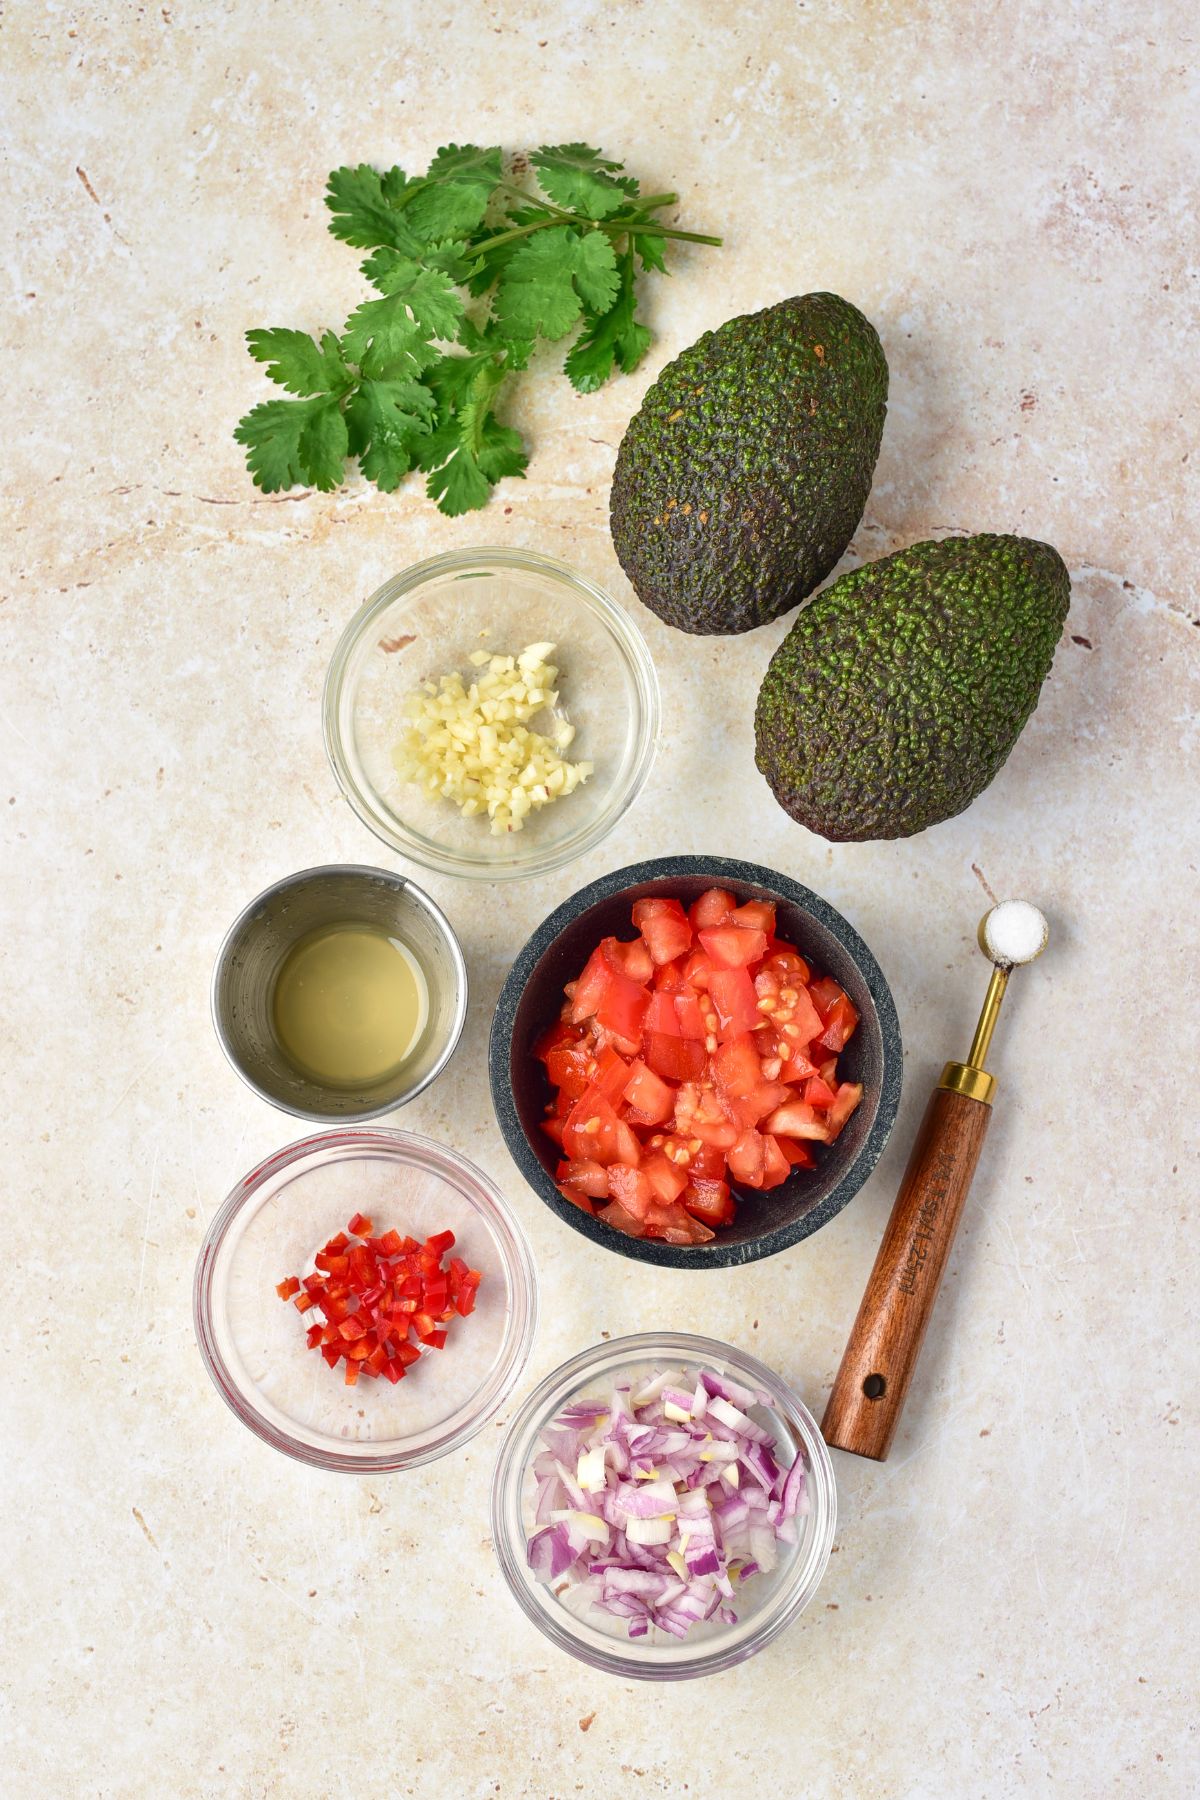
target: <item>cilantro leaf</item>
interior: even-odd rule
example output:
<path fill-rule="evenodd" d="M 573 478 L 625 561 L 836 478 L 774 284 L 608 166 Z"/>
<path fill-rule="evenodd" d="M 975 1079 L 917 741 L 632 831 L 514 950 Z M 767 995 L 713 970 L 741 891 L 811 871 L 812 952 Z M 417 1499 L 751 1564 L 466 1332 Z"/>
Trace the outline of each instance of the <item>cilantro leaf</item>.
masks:
<path fill-rule="evenodd" d="M 667 273 L 664 252 L 666 240 L 663 234 L 639 231 L 634 239 L 638 257 L 644 270 Z"/>
<path fill-rule="evenodd" d="M 398 209 L 410 185 L 403 170 L 397 166 L 382 174 L 366 163 L 354 167 L 342 167 L 331 172 L 328 178 L 325 204 L 333 216 L 329 224 L 331 234 L 345 243 L 366 248 L 387 244 L 401 249 L 412 240 Z"/>
<path fill-rule="evenodd" d="M 275 400 L 259 404 L 237 424 L 234 439 L 247 448 L 247 463 L 254 481 L 266 493 L 276 492 L 306 480 L 323 491 L 330 491 L 341 481 L 348 444 L 346 426 L 336 397 L 322 396 L 296 400 Z"/>
<path fill-rule="evenodd" d="M 599 232 L 593 231 L 585 234 L 578 242 L 578 248 L 574 260 L 574 276 L 576 288 L 585 304 L 597 313 L 605 312 L 615 303 L 620 286 L 615 253 L 611 240 Z"/>
<path fill-rule="evenodd" d="M 454 338 L 464 314 L 464 304 L 456 293 L 453 279 L 442 270 L 432 269 L 389 249 L 381 248 L 363 265 L 380 294 L 402 301 L 429 337 L 447 339 Z"/>
<path fill-rule="evenodd" d="M 519 431 L 501 425 L 490 412 L 473 433 L 461 435 L 452 455 L 427 477 L 427 491 L 445 515 L 453 517 L 486 506 L 493 485 L 505 476 L 524 476 L 527 460 Z"/>
<path fill-rule="evenodd" d="M 489 291 L 525 241 L 518 233 L 527 226 L 549 224 L 555 216 L 545 207 L 533 205 L 514 209 L 507 214 L 504 231 L 496 234 L 490 233 L 482 242 L 485 246 L 493 234 L 502 240 L 493 246 L 475 250 L 469 245 L 466 253 L 474 255 L 472 271 L 466 284 L 472 296 L 478 297 Z"/>
<path fill-rule="evenodd" d="M 351 385 L 353 379 L 342 358 L 338 338 L 331 332 L 325 332 L 318 345 L 308 333 L 282 328 L 249 330 L 246 335 L 248 349 L 254 360 L 264 364 L 269 378 L 293 394 L 308 396 L 335 391 L 343 391 Z"/>
<path fill-rule="evenodd" d="M 500 147 L 482 149 L 473 145 L 459 146 L 452 144 L 439 150 L 422 181 L 414 185 L 407 207 L 407 222 L 427 243 L 466 236 L 480 225 L 494 190 L 502 178 Z"/>
<path fill-rule="evenodd" d="M 429 381 L 437 393 L 442 414 L 436 430 L 419 445 L 418 464 L 428 472 L 427 491 L 449 517 L 485 506 L 492 486 L 505 475 L 523 476 L 527 461 L 520 433 L 499 423 L 493 412 L 495 397 L 508 372 L 506 354 L 495 355 L 489 350 L 465 357 L 447 354 L 430 373 Z"/>
<path fill-rule="evenodd" d="M 309 481 L 322 492 L 333 491 L 343 480 L 345 458 L 348 453 L 348 434 L 345 418 L 337 399 L 333 398 L 316 406 L 301 430 L 298 443 L 298 461 Z"/>
<path fill-rule="evenodd" d="M 429 434 L 436 404 L 433 394 L 421 383 L 408 377 L 395 380 L 363 380 L 346 409 L 351 451 L 358 456 L 361 472 L 384 492 L 393 492 L 416 462 L 419 440 Z"/>
<path fill-rule="evenodd" d="M 346 356 L 359 363 L 365 375 L 376 377 L 399 373 L 418 374 L 437 358 L 429 339 L 455 337 L 465 309 L 448 275 L 381 248 L 371 260 L 375 284 L 383 291 L 383 298 L 362 303 L 346 322 L 341 343 Z"/>
<path fill-rule="evenodd" d="M 583 330 L 565 360 L 564 368 L 572 384 L 579 392 L 590 393 L 599 388 L 611 375 L 615 363 L 625 373 L 631 373 L 637 366 L 652 340 L 650 330 L 635 320 L 636 299 L 633 254 L 627 250 L 620 259 L 620 293 L 614 305 L 601 316 L 587 309 Z"/>
<path fill-rule="evenodd" d="M 561 226 L 547 229 L 530 238 L 511 259 L 501 279 L 496 302 L 496 317 L 504 334 L 516 337 L 544 336 L 552 340 L 564 336 L 578 320 L 585 300 L 596 311 L 605 311 L 612 303 L 620 286 L 612 243 L 601 232 L 589 232 L 582 238 L 571 227 Z"/>
<path fill-rule="evenodd" d="M 606 159 L 599 150 L 580 143 L 540 148 L 530 159 L 536 170 L 539 183 L 551 200 L 560 206 L 593 219 L 604 219 L 619 211 L 628 198 L 638 193 L 638 183 L 632 178 L 614 175 L 624 166 L 619 162 Z"/>

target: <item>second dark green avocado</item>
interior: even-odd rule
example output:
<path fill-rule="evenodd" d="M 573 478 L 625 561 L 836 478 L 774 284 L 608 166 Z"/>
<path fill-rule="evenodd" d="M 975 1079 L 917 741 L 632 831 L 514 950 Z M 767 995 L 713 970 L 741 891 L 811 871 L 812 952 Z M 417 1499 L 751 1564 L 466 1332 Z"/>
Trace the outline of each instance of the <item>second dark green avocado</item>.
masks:
<path fill-rule="evenodd" d="M 792 609 L 820 583 L 840 559 L 861 519 L 882 437 L 889 373 L 877 332 L 858 309 L 837 295 L 815 292 L 733 320 L 703 336 L 663 370 L 627 428 L 618 454 L 611 495 L 611 530 L 618 558 L 643 603 L 672 626 L 697 634 L 729 634 L 754 628 Z"/>
<path fill-rule="evenodd" d="M 907 837 L 961 812 L 987 787 L 1011 751 L 1038 700 L 1068 613 L 1071 578 L 1058 552 L 1043 542 L 1005 534 L 925 541 L 841 576 L 803 609 L 769 663 L 756 708 L 756 761 L 782 807 L 797 821 L 834 842 Z"/>

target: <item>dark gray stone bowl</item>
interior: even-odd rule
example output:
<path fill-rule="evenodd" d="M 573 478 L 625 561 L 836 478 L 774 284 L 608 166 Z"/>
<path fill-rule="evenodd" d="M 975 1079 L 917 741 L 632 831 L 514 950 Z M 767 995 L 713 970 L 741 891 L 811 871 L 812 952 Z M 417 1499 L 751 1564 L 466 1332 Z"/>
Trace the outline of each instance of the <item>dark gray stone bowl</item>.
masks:
<path fill-rule="evenodd" d="M 563 1222 L 606 1249 L 637 1260 L 668 1267 L 706 1269 L 740 1265 L 784 1250 L 820 1229 L 850 1201 L 874 1169 L 895 1121 L 902 1081 L 902 1040 L 892 995 L 874 956 L 842 915 L 808 888 L 767 868 L 728 858 L 684 856 L 659 859 L 618 870 L 586 886 L 556 909 L 530 938 L 513 966 L 501 994 L 491 1029 L 489 1063 L 493 1105 L 509 1150 L 530 1186 Z M 643 896 L 676 896 L 687 905 L 709 886 L 722 886 L 743 901 L 760 897 L 775 901 L 780 930 L 818 970 L 838 980 L 860 1013 L 860 1023 L 841 1057 L 846 1079 L 862 1082 L 865 1096 L 834 1145 L 815 1147 L 818 1167 L 794 1172 L 786 1183 L 766 1194 L 739 1188 L 736 1223 L 703 1246 L 677 1246 L 621 1234 L 561 1197 L 553 1180 L 559 1150 L 539 1128 L 551 1092 L 544 1068 L 532 1055 L 532 1043 L 559 1014 L 564 984 L 576 977 L 602 936 L 633 937 L 631 908 Z"/>

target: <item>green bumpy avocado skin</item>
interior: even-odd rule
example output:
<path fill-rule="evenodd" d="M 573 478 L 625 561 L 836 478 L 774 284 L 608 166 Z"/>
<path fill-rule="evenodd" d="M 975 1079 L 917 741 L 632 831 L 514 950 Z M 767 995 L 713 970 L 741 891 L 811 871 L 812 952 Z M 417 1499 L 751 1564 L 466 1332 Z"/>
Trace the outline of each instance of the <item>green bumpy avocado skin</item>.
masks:
<path fill-rule="evenodd" d="M 982 535 L 921 543 L 841 577 L 805 608 L 772 658 L 759 693 L 756 714 L 756 762 L 783 809 L 802 824 L 833 842 L 908 837 L 962 811 L 986 788 L 1004 763 L 1036 704 L 1068 614 L 1069 574 L 1057 551 L 1043 543 L 1011 535 Z"/>
<path fill-rule="evenodd" d="M 748 631 L 794 608 L 837 565 L 862 517 L 880 445 L 886 410 L 888 368 L 877 332 L 857 308 L 834 294 L 818 293 L 787 300 L 763 311 L 735 318 L 703 336 L 662 371 L 626 431 L 616 460 L 609 519 L 616 553 L 640 600 L 668 624 L 698 635 Z"/>

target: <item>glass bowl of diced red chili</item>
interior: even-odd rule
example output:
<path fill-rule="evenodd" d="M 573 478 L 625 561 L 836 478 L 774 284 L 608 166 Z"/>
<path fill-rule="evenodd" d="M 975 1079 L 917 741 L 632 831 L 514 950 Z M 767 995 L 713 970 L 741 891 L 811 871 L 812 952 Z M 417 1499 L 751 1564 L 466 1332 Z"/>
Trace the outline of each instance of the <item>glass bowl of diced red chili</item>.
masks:
<path fill-rule="evenodd" d="M 274 1448 L 323 1468 L 379 1472 L 418 1466 L 465 1444 L 498 1409 L 525 1367 L 536 1324 L 536 1281 L 527 1239 L 492 1183 L 459 1153 L 412 1133 L 378 1126 L 332 1130 L 300 1140 L 268 1158 L 235 1186 L 212 1222 L 197 1260 L 193 1313 L 202 1357 L 218 1392 L 242 1422 Z"/>
<path fill-rule="evenodd" d="M 893 998 L 875 957 L 845 918 L 813 891 L 770 869 L 727 858 L 675 857 L 628 867 L 590 884 L 557 909 L 530 939 L 511 970 L 494 1018 L 490 1051 L 492 1096 L 507 1145 L 529 1183 L 560 1218 L 600 1245 L 640 1260 L 677 1267 L 734 1266 L 782 1250 L 815 1232 L 847 1204 L 875 1167 L 895 1120 L 901 1086 L 902 1044 Z"/>

